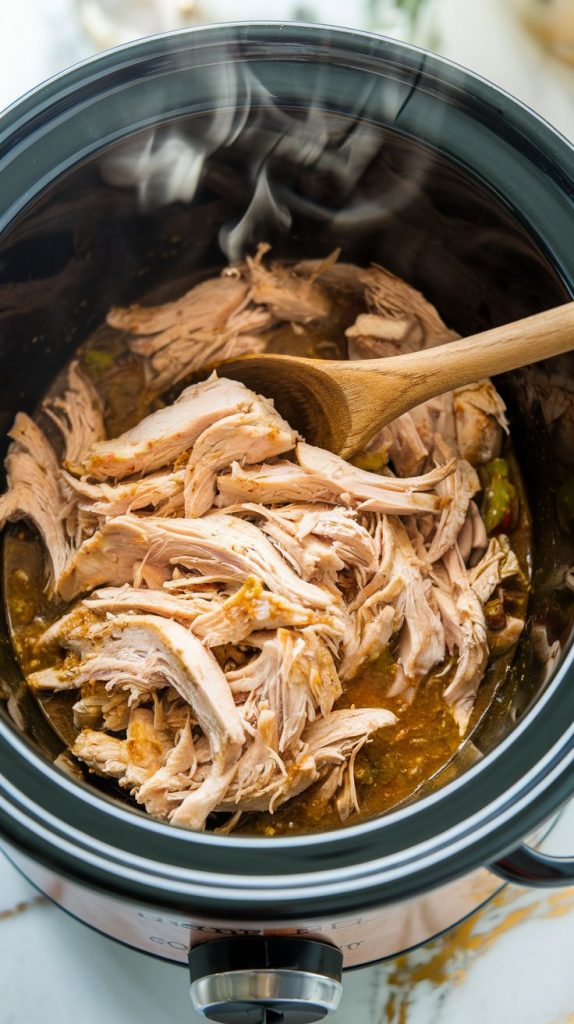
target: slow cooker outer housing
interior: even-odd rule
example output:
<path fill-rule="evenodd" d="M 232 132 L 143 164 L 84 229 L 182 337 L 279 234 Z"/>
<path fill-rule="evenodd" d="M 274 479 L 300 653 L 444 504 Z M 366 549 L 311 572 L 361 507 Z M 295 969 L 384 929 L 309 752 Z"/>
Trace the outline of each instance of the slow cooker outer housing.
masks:
<path fill-rule="evenodd" d="M 490 304 L 486 308 L 464 282 L 432 279 L 431 296 L 458 330 L 473 329 L 549 306 L 574 293 L 574 155 L 571 147 L 531 112 L 480 79 L 431 55 L 375 36 L 307 26 L 260 24 L 207 28 L 149 39 L 100 55 L 40 87 L 7 111 L 0 121 L 0 258 L 21 268 L 22 281 L 40 280 L 33 313 L 43 325 L 43 337 L 30 337 L 30 321 L 20 309 L 0 319 L 0 416 L 7 428 L 17 408 L 32 408 L 47 384 L 85 332 L 122 293 L 115 248 L 100 245 L 99 237 L 114 230 L 114 222 L 92 224 L 95 255 L 73 252 L 58 294 L 64 298 L 55 316 L 50 309 L 50 205 L 37 216 L 34 200 L 62 181 L 58 203 L 66 193 L 66 172 L 95 160 L 109 146 L 141 129 L 212 110 L 223 101 L 221 67 L 246 59 L 278 103 L 293 108 L 313 105 L 389 129 L 389 138 L 426 145 L 460 171 L 470 190 L 482 187 L 492 196 L 515 246 L 516 262 L 509 260 L 506 280 L 489 283 Z M 572 653 L 566 651 L 537 703 L 498 746 L 459 779 L 420 802 L 378 819 L 326 834 L 267 840 L 191 833 L 147 819 L 71 780 L 36 751 L 42 735 L 20 736 L 6 716 L 0 722 L 0 826 L 15 859 L 29 876 L 61 902 L 49 881 L 141 905 L 186 911 L 197 920 L 269 924 L 356 917 L 368 910 L 412 899 L 471 873 L 478 880 L 473 907 L 497 887 L 497 878 L 477 869 L 502 857 L 557 810 L 574 791 L 574 688 L 570 683 Z M 489 245 L 480 257 L 471 252 L 474 280 L 488 279 Z M 406 245 L 391 258 L 392 269 L 406 274 L 413 249 Z M 42 273 L 36 270 L 39 237 L 49 240 Z M 425 259 L 416 248 L 416 283 L 425 286 Z M 389 218 L 395 233 L 401 229 L 401 215 Z M 108 272 L 100 259 L 104 251 L 111 257 Z M 432 223 L 420 229 L 433 242 Z M 137 278 L 130 249 L 131 286 Z"/>

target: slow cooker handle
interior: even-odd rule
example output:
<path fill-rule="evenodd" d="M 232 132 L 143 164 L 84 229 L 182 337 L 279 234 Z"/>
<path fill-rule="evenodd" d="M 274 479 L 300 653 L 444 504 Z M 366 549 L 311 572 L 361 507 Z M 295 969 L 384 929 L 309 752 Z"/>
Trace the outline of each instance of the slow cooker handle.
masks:
<path fill-rule="evenodd" d="M 523 886 L 543 888 L 574 885 L 574 859 L 566 857 L 557 857 L 544 854 L 523 844 L 491 866 L 491 870 L 506 880 Z"/>
<path fill-rule="evenodd" d="M 294 937 L 257 935 L 213 940 L 193 947 L 189 954 L 191 983 L 190 992 L 195 1009 L 209 1020 L 223 1024 L 315 1024 L 337 1008 L 341 994 L 342 953 L 338 948 L 322 941 Z"/>

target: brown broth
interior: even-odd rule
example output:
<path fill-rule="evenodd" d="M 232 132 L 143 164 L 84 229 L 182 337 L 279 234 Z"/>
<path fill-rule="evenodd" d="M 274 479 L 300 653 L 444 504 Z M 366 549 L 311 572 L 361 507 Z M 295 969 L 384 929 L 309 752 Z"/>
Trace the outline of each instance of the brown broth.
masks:
<path fill-rule="evenodd" d="M 363 670 L 355 680 L 347 685 L 336 707 L 385 707 L 398 717 L 397 725 L 380 731 L 358 754 L 355 764 L 355 776 L 360 815 L 354 814 L 349 822 L 372 817 L 403 803 L 450 762 L 460 745 L 461 740 L 457 726 L 441 695 L 446 683 L 446 674 L 431 676 L 421 684 L 411 705 L 396 697 L 390 698 L 385 695 L 394 675 L 394 665 L 390 659 L 380 659 Z M 263 813 L 251 815 L 240 830 L 244 833 L 269 836 L 329 830 L 341 827 L 342 822 L 334 801 L 327 804 L 321 799 L 319 782 L 293 800 L 281 806 L 273 814 Z"/>

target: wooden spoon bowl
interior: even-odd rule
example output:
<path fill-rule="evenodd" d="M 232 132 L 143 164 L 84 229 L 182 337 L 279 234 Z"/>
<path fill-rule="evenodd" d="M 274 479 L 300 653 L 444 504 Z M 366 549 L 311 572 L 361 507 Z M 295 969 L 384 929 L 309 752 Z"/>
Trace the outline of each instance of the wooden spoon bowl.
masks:
<path fill-rule="evenodd" d="M 393 357 L 352 361 L 320 360 L 273 354 L 246 356 L 220 363 L 217 368 L 220 375 L 240 380 L 253 390 L 274 400 L 279 412 L 310 442 L 347 457 L 360 450 L 381 427 L 426 400 L 455 388 L 554 356 L 574 348 L 574 301 L 471 337 L 429 349 Z"/>

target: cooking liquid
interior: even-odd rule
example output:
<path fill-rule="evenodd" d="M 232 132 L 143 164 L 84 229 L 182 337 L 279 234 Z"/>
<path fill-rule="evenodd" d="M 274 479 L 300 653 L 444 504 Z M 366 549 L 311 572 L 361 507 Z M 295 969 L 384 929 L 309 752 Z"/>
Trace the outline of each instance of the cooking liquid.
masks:
<path fill-rule="evenodd" d="M 336 707 L 384 707 L 397 714 L 397 725 L 383 730 L 361 749 L 355 761 L 355 778 L 360 814 L 353 814 L 348 823 L 375 816 L 446 782 L 481 756 L 470 739 L 484 716 L 497 702 L 497 714 L 503 714 L 511 695 L 504 689 L 515 649 L 490 661 L 464 741 L 442 696 L 455 665 L 452 658 L 421 682 L 410 706 L 399 697 L 386 697 L 397 668 L 392 643 L 375 661 L 363 666 L 356 678 L 346 684 Z M 44 562 L 41 542 L 27 526 L 19 524 L 7 532 L 4 543 L 4 597 L 13 646 L 24 675 L 53 663 L 53 653 L 37 655 L 35 643 L 49 623 L 60 617 L 67 607 L 49 600 L 44 593 Z M 129 352 L 124 336 L 103 325 L 76 353 L 103 400 L 108 436 L 116 436 L 181 391 L 188 381 L 183 381 L 165 397 L 146 392 L 143 367 L 139 358 Z M 342 826 L 335 801 L 326 806 L 318 793 L 320 782 L 273 812 L 245 814 L 236 832 L 269 836 L 327 830 Z M 346 356 L 345 329 L 359 313 L 354 298 L 337 296 L 332 319 L 321 326 L 294 330 L 287 324 L 269 331 L 267 350 L 312 357 L 339 358 Z M 525 573 L 522 581 L 511 580 L 504 592 L 508 610 L 518 615 L 526 613 L 531 547 L 531 525 L 525 493 L 509 441 L 503 455 L 510 461 L 511 476 L 520 493 L 520 516 L 510 540 Z M 77 734 L 71 708 L 78 698 L 78 690 L 34 695 L 53 729 L 65 746 L 72 744 Z M 156 291 L 143 298 L 144 304 L 157 304 L 173 296 Z M 128 796 L 109 779 L 102 787 L 128 801 Z M 209 824 L 216 828 L 225 822 L 224 815 L 212 815 Z M 66 376 L 62 372 L 48 393 L 57 392 Z M 88 778 L 87 768 L 80 771 Z"/>

